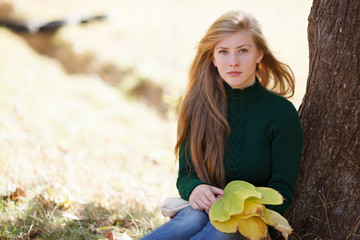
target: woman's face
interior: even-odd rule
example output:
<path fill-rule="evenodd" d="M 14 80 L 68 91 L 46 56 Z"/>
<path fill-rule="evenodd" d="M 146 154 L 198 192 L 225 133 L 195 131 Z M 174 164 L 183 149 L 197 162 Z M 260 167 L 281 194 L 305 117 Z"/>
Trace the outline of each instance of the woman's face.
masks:
<path fill-rule="evenodd" d="M 244 30 L 229 35 L 224 38 L 216 44 L 213 53 L 213 63 L 217 68 L 219 73 L 223 80 L 229 84 L 233 88 L 243 89 L 252 85 L 255 83 L 255 76 L 256 64 L 261 62 L 263 56 L 263 52 L 258 50 L 252 37 L 249 31 Z"/>

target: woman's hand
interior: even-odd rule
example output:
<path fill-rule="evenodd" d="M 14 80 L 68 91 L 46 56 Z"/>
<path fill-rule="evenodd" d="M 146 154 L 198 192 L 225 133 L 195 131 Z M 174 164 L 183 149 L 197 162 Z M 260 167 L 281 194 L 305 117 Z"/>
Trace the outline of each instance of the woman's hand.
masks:
<path fill-rule="evenodd" d="M 204 184 L 200 184 L 192 191 L 189 198 L 189 202 L 191 206 L 193 209 L 203 211 L 203 210 L 207 213 L 209 213 L 210 208 L 214 202 L 218 200 L 219 198 L 223 196 L 223 190 L 219 188 Z"/>

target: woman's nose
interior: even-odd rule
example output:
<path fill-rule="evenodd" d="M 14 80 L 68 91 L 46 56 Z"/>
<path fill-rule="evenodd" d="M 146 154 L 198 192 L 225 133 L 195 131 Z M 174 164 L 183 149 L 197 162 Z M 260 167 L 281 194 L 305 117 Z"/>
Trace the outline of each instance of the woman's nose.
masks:
<path fill-rule="evenodd" d="M 230 67 L 238 67 L 239 66 L 239 62 L 236 56 L 232 55 L 230 59 Z"/>

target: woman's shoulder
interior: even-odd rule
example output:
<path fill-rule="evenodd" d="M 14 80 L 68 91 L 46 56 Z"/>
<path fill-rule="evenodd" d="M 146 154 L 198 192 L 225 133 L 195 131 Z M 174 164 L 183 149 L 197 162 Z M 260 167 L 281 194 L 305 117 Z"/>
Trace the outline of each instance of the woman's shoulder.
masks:
<path fill-rule="evenodd" d="M 264 113 L 268 119 L 268 120 L 272 122 L 272 129 L 283 129 L 289 127 L 292 129 L 296 126 L 300 126 L 300 121 L 299 114 L 297 110 L 291 101 L 286 98 L 275 93 L 267 90 L 263 97 L 262 97 L 260 102 L 259 102 L 261 106 L 259 108 L 263 109 Z"/>
<path fill-rule="evenodd" d="M 261 104 L 265 104 L 266 106 L 272 108 L 275 112 L 275 110 L 282 111 L 286 110 L 291 111 L 297 111 L 295 107 L 292 102 L 288 99 L 272 91 L 265 89 L 262 99 L 261 97 Z"/>

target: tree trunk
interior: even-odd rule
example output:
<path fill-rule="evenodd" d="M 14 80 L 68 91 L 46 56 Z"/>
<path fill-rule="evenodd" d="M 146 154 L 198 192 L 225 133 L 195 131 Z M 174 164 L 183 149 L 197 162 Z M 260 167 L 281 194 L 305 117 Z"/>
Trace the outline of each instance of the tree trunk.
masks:
<path fill-rule="evenodd" d="M 336 240 L 345 239 L 360 239 L 360 84 L 359 71 L 360 63 L 359 59 L 360 51 L 360 0 L 314 0 L 309 19 L 308 34 L 310 57 L 310 67 L 306 93 L 299 111 L 304 133 L 304 145 L 303 158 L 294 201 L 286 216 L 295 230 L 291 239 L 332 239 Z"/>

